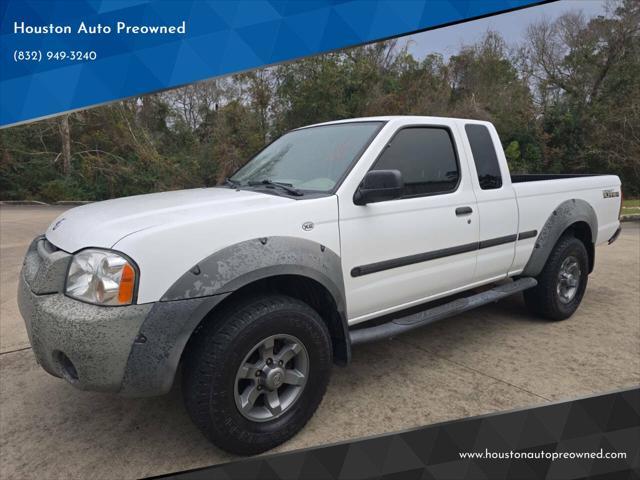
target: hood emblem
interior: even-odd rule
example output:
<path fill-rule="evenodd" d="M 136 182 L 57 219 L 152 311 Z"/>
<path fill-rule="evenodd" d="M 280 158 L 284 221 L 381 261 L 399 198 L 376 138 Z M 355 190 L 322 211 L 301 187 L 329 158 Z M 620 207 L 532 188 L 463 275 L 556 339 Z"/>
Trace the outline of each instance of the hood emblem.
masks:
<path fill-rule="evenodd" d="M 66 219 L 67 218 L 62 218 L 55 223 L 52 228 L 52 231 L 56 230 Z"/>
<path fill-rule="evenodd" d="M 305 231 L 309 231 L 313 230 L 314 226 L 314 223 L 312 222 L 306 222 L 302 224 L 302 229 Z"/>

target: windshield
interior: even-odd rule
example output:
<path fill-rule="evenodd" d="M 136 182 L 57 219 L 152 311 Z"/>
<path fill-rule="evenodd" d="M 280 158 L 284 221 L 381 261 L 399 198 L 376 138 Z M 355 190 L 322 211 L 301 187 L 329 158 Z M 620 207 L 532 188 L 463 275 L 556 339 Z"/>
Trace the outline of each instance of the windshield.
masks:
<path fill-rule="evenodd" d="M 381 127 L 382 122 L 353 122 L 305 128 L 287 133 L 268 146 L 231 177 L 231 181 L 241 185 L 255 185 L 265 181 L 285 184 L 297 189 L 321 192 L 331 191 L 350 166 L 368 145 Z"/>

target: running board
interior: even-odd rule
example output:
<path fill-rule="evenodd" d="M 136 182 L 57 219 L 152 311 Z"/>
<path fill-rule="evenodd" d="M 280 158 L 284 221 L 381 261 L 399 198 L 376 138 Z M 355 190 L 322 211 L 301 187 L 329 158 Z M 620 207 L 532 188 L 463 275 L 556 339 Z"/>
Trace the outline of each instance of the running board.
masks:
<path fill-rule="evenodd" d="M 512 282 L 500 285 L 490 290 L 459 299 L 403 317 L 394 319 L 384 324 L 351 330 L 350 334 L 351 344 L 356 345 L 380 340 L 398 335 L 438 321 L 499 300 L 537 285 L 536 279 L 529 277 L 525 277 Z"/>

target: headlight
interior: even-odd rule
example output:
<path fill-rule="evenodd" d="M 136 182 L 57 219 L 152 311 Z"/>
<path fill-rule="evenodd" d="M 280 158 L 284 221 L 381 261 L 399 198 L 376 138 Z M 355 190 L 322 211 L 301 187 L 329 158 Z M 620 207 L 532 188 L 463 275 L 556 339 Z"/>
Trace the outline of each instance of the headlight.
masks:
<path fill-rule="evenodd" d="M 94 249 L 86 249 L 74 255 L 70 265 L 66 282 L 65 292 L 68 296 L 91 303 L 105 305 L 127 305 L 132 303 L 136 281 L 136 271 L 131 263 L 121 255 L 111 251 Z"/>

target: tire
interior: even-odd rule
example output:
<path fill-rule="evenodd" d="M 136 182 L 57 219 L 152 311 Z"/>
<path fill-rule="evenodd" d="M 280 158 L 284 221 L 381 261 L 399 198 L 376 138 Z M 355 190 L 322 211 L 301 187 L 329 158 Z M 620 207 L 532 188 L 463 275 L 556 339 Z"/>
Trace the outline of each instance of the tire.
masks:
<path fill-rule="evenodd" d="M 536 287 L 524 291 L 524 299 L 529 310 L 545 319 L 557 321 L 569 318 L 576 311 L 580 304 L 587 286 L 589 268 L 587 251 L 582 241 L 566 233 L 560 238 L 551 253 L 541 273 L 537 278 L 538 283 Z M 571 273 L 571 280 L 566 274 L 568 268 Z M 577 284 L 571 285 L 575 279 Z M 575 264 L 575 268 L 570 267 Z"/>
<path fill-rule="evenodd" d="M 183 394 L 186 408 L 192 420 L 208 439 L 219 448 L 234 454 L 249 455 L 264 452 L 288 440 L 301 430 L 314 413 L 323 398 L 330 376 L 332 364 L 332 345 L 328 328 L 316 311 L 299 300 L 281 295 L 267 295 L 244 299 L 225 308 L 196 332 L 188 347 L 183 367 Z M 287 380 L 306 371 L 303 379 L 293 379 L 303 385 L 289 385 Z M 281 411 L 270 401 L 277 396 Z M 250 371 L 250 366 L 262 366 Z M 283 364 L 278 364 L 281 353 Z M 242 404 L 247 410 L 241 412 Z M 253 396 L 255 403 L 248 401 Z M 268 347 L 273 343 L 272 352 Z M 266 364 L 273 357 L 271 364 Z"/>

